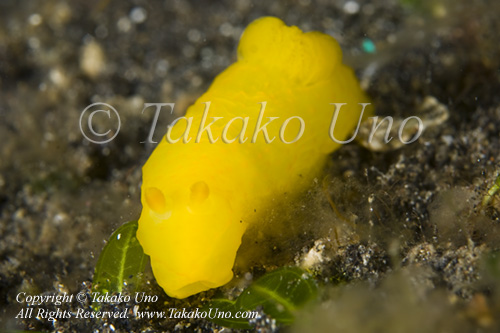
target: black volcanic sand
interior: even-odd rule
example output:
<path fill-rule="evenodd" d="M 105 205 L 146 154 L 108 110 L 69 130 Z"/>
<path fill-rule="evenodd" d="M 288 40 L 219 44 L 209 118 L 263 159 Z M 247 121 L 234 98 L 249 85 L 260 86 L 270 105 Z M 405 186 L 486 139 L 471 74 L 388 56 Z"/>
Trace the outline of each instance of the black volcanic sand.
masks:
<path fill-rule="evenodd" d="M 252 280 L 279 266 L 298 264 L 310 267 L 321 285 L 321 296 L 317 303 L 299 313 L 291 331 L 388 332 L 495 332 L 500 330 L 500 257 L 496 253 L 500 243 L 499 200 L 494 196 L 486 206 L 480 204 L 499 173 L 500 85 L 499 5 L 498 1 L 309 1 L 155 1 L 19 1 L 5 0 L 0 5 L 0 328 L 15 330 L 64 331 L 126 331 L 221 330 L 219 326 L 200 319 L 139 320 L 132 312 L 136 304 L 141 311 L 199 307 L 215 295 L 234 298 Z M 418 115 L 425 100 L 431 98 L 449 113 L 448 121 L 426 129 L 416 143 L 378 153 L 353 142 L 333 153 L 325 174 L 317 179 L 308 192 L 289 200 L 278 200 L 274 208 L 261 214 L 269 230 L 280 230 L 270 222 L 286 223 L 287 231 L 257 237 L 253 229 L 245 236 L 235 271 L 237 276 L 229 285 L 182 300 L 167 298 L 148 270 L 142 291 L 160 297 L 158 302 L 107 304 L 102 309 L 128 310 L 129 319 L 74 319 L 14 318 L 26 306 L 15 301 L 18 294 L 40 295 L 89 293 L 97 257 L 112 231 L 125 222 L 139 218 L 141 169 L 155 145 L 146 143 L 154 112 L 141 112 L 145 102 L 176 103 L 174 115 L 161 114 L 154 140 L 159 141 L 173 117 L 178 116 L 205 90 L 216 75 L 234 61 L 237 42 L 244 27 L 254 19 L 271 14 L 304 30 L 321 30 L 340 40 L 346 62 L 353 67 L 380 114 L 398 119 Z M 82 109 L 95 102 L 109 103 L 119 111 L 122 127 L 115 139 L 106 144 L 94 144 L 83 137 L 78 124 Z M 60 305 L 44 304 L 46 310 L 77 311 L 89 307 L 74 300 Z M 256 325 L 262 332 L 282 329 L 270 317 L 263 317 Z M 377 49 L 370 53 L 371 41 Z"/>

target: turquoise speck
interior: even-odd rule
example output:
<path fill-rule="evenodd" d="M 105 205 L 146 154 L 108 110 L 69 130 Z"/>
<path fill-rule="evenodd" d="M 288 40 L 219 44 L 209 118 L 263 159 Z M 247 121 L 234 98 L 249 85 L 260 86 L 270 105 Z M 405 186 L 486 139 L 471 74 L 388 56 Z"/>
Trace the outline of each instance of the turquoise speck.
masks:
<path fill-rule="evenodd" d="M 367 38 L 365 38 L 364 40 L 363 38 L 362 45 L 363 51 L 367 53 L 375 53 L 376 51 L 376 47 L 374 43 L 371 39 Z"/>

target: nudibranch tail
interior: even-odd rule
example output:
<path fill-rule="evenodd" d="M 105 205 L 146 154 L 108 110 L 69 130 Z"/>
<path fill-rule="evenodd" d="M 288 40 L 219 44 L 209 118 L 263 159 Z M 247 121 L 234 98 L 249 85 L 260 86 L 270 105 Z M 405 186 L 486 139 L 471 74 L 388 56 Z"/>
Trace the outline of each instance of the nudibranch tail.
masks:
<path fill-rule="evenodd" d="M 306 86 L 322 80 L 330 79 L 335 73 L 335 69 L 342 63 L 342 55 L 340 47 L 334 38 L 319 32 L 311 32 L 303 33 L 297 26 L 288 27 L 280 19 L 272 17 L 264 17 L 254 21 L 245 29 L 238 47 L 238 61 L 244 63 L 253 63 L 264 69 L 275 71 L 279 71 L 294 83 L 296 82 Z"/>

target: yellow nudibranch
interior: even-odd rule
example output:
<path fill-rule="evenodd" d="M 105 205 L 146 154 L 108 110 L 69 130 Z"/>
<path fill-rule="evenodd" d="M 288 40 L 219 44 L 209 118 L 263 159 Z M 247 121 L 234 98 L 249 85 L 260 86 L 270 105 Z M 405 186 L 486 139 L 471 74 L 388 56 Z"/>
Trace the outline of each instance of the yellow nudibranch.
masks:
<path fill-rule="evenodd" d="M 211 86 L 187 111 L 185 117 L 174 124 L 167 134 L 171 139 L 186 138 L 185 142 L 170 143 L 163 138 L 144 166 L 141 200 L 143 207 L 136 236 L 150 258 L 155 279 L 170 297 L 182 298 L 229 283 L 233 276 L 232 269 L 242 236 L 249 225 L 260 223 L 255 214 L 265 208 L 270 200 L 286 193 L 296 193 L 305 189 L 324 167 L 328 154 L 340 146 L 327 135 L 335 107 L 329 103 L 348 103 L 342 107 L 335 125 L 335 138 L 344 141 L 357 125 L 362 109 L 358 103 L 366 103 L 370 101 L 362 91 L 351 69 L 342 64 L 342 51 L 334 38 L 319 32 L 304 33 L 295 26 L 288 27 L 280 19 L 265 16 L 252 22 L 243 33 L 238 48 L 238 60 L 215 78 Z M 196 132 L 188 133 L 190 117 L 194 129 L 204 121 L 210 125 L 214 143 L 210 142 L 208 131 L 203 132 L 196 143 Z M 278 116 L 267 127 L 270 143 L 266 142 L 264 132 L 260 131 L 252 143 L 252 133 L 258 124 L 261 108 L 263 113 L 260 126 Z M 288 123 L 282 140 L 277 138 L 284 120 L 293 117 Z M 299 117 L 303 119 L 304 131 L 301 138 L 290 144 L 299 132 L 301 124 Z M 231 143 L 224 142 L 219 137 L 224 136 L 230 139 L 239 139 Z M 202 117 L 208 104 L 210 115 Z M 365 116 L 372 110 L 367 106 Z"/>

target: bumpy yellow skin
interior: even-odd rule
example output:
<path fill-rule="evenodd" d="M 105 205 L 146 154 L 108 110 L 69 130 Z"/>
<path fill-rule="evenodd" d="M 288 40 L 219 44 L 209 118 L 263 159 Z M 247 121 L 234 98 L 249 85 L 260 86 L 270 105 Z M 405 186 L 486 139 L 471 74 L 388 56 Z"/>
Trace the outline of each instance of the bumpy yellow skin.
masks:
<path fill-rule="evenodd" d="M 340 47 L 332 37 L 318 32 L 304 33 L 294 26 L 288 27 L 278 18 L 264 17 L 252 22 L 243 33 L 238 49 L 238 60 L 218 76 L 208 90 L 187 110 L 186 117 L 193 117 L 189 143 L 169 143 L 163 138 L 143 168 L 142 200 L 143 208 L 139 221 L 137 237 L 151 261 L 153 271 L 158 283 L 170 297 L 184 298 L 202 291 L 224 285 L 233 278 L 232 266 L 244 232 L 250 223 L 259 223 L 255 214 L 265 208 L 272 197 L 303 190 L 322 169 L 328 154 L 340 146 L 329 138 L 329 127 L 335 107 L 329 103 L 349 103 L 342 107 L 335 129 L 335 138 L 345 140 L 356 126 L 361 112 L 360 103 L 370 102 L 360 88 L 352 70 L 342 64 Z M 221 138 L 224 126 L 234 117 L 249 117 L 244 143 L 224 143 Z M 286 144 L 279 139 L 280 128 L 286 118 L 300 116 L 305 122 L 304 135 L 294 143 Z M 205 131 L 199 143 L 195 142 L 202 115 L 206 106 L 204 102 L 211 102 L 206 125 L 212 121 L 211 117 L 222 117 L 211 126 L 213 138 L 219 139 L 211 144 Z M 261 131 L 255 143 L 251 141 L 263 101 L 267 102 L 261 126 L 268 121 L 267 117 L 279 117 L 267 126 L 270 139 L 277 137 L 267 144 Z M 291 142 L 299 132 L 299 119 L 292 119 L 286 128 L 285 139 Z M 242 131 L 243 120 L 234 120 L 225 136 L 229 139 L 238 138 Z M 170 139 L 182 138 L 186 130 L 186 120 L 180 120 L 171 130 Z M 371 112 L 367 107 L 365 116 Z"/>

